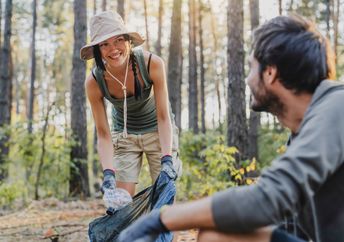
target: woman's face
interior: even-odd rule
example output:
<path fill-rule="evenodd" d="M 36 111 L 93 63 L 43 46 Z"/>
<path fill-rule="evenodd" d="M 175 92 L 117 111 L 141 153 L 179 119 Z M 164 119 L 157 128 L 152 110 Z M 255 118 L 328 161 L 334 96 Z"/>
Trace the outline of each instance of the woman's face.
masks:
<path fill-rule="evenodd" d="M 116 36 L 108 39 L 100 43 L 99 44 L 101 55 L 103 60 L 105 60 L 107 65 L 109 65 L 113 67 L 118 67 L 125 65 L 127 56 L 128 58 L 129 52 L 129 43 L 125 38 L 124 36 Z"/>

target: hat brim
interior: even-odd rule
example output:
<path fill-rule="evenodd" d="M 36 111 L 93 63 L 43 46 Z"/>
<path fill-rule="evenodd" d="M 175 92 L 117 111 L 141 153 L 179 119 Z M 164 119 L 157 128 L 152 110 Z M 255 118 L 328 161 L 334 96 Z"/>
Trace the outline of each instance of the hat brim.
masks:
<path fill-rule="evenodd" d="M 84 46 L 80 49 L 80 58 L 83 60 L 88 60 L 94 58 L 93 53 L 93 46 L 94 46 L 107 39 L 112 37 L 126 34 L 130 36 L 129 37 L 133 46 L 135 47 L 143 44 L 145 40 L 141 35 L 136 32 L 126 32 L 122 33 L 114 32 L 103 36 L 92 42 Z"/>

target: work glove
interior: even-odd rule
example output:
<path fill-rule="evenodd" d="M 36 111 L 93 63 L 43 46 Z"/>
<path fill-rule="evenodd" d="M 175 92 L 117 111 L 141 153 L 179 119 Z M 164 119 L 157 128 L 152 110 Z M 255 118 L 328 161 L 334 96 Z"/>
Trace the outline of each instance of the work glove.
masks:
<path fill-rule="evenodd" d="M 170 155 L 166 155 L 161 158 L 161 171 L 165 171 L 170 178 L 174 180 L 177 178 L 177 174 L 175 170 L 174 171 L 172 156 Z"/>
<path fill-rule="evenodd" d="M 103 172 L 103 182 L 101 188 L 101 192 L 104 194 L 110 190 L 115 190 L 116 186 L 115 176 L 115 172 L 113 170 L 109 169 L 105 169 Z"/>
<path fill-rule="evenodd" d="M 136 221 L 120 233 L 118 240 L 120 242 L 126 242 L 130 241 L 133 242 L 154 242 L 158 237 L 160 233 L 164 233 L 169 231 L 162 222 L 160 216 L 160 209 L 154 209 L 149 213 L 141 217 Z"/>

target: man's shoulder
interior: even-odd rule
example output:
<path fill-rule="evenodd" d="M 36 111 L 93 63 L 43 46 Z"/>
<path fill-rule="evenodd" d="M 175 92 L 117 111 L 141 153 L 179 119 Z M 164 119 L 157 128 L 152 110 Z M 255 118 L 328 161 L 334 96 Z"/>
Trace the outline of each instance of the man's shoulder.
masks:
<path fill-rule="evenodd" d="M 317 108 L 329 110 L 334 109 L 341 108 L 343 107 L 344 99 L 344 83 L 342 82 L 336 81 L 324 80 L 318 87 L 313 95 L 312 101 L 310 106 L 311 108 L 309 109 L 317 109 Z"/>

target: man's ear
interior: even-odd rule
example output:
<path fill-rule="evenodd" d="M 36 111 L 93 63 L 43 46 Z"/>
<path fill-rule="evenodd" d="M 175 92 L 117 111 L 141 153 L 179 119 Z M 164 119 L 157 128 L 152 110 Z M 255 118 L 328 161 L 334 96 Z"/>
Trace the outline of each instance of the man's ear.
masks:
<path fill-rule="evenodd" d="M 267 66 L 263 73 L 263 77 L 264 81 L 265 81 L 270 84 L 274 84 L 273 83 L 277 78 L 277 70 L 276 66 Z"/>

